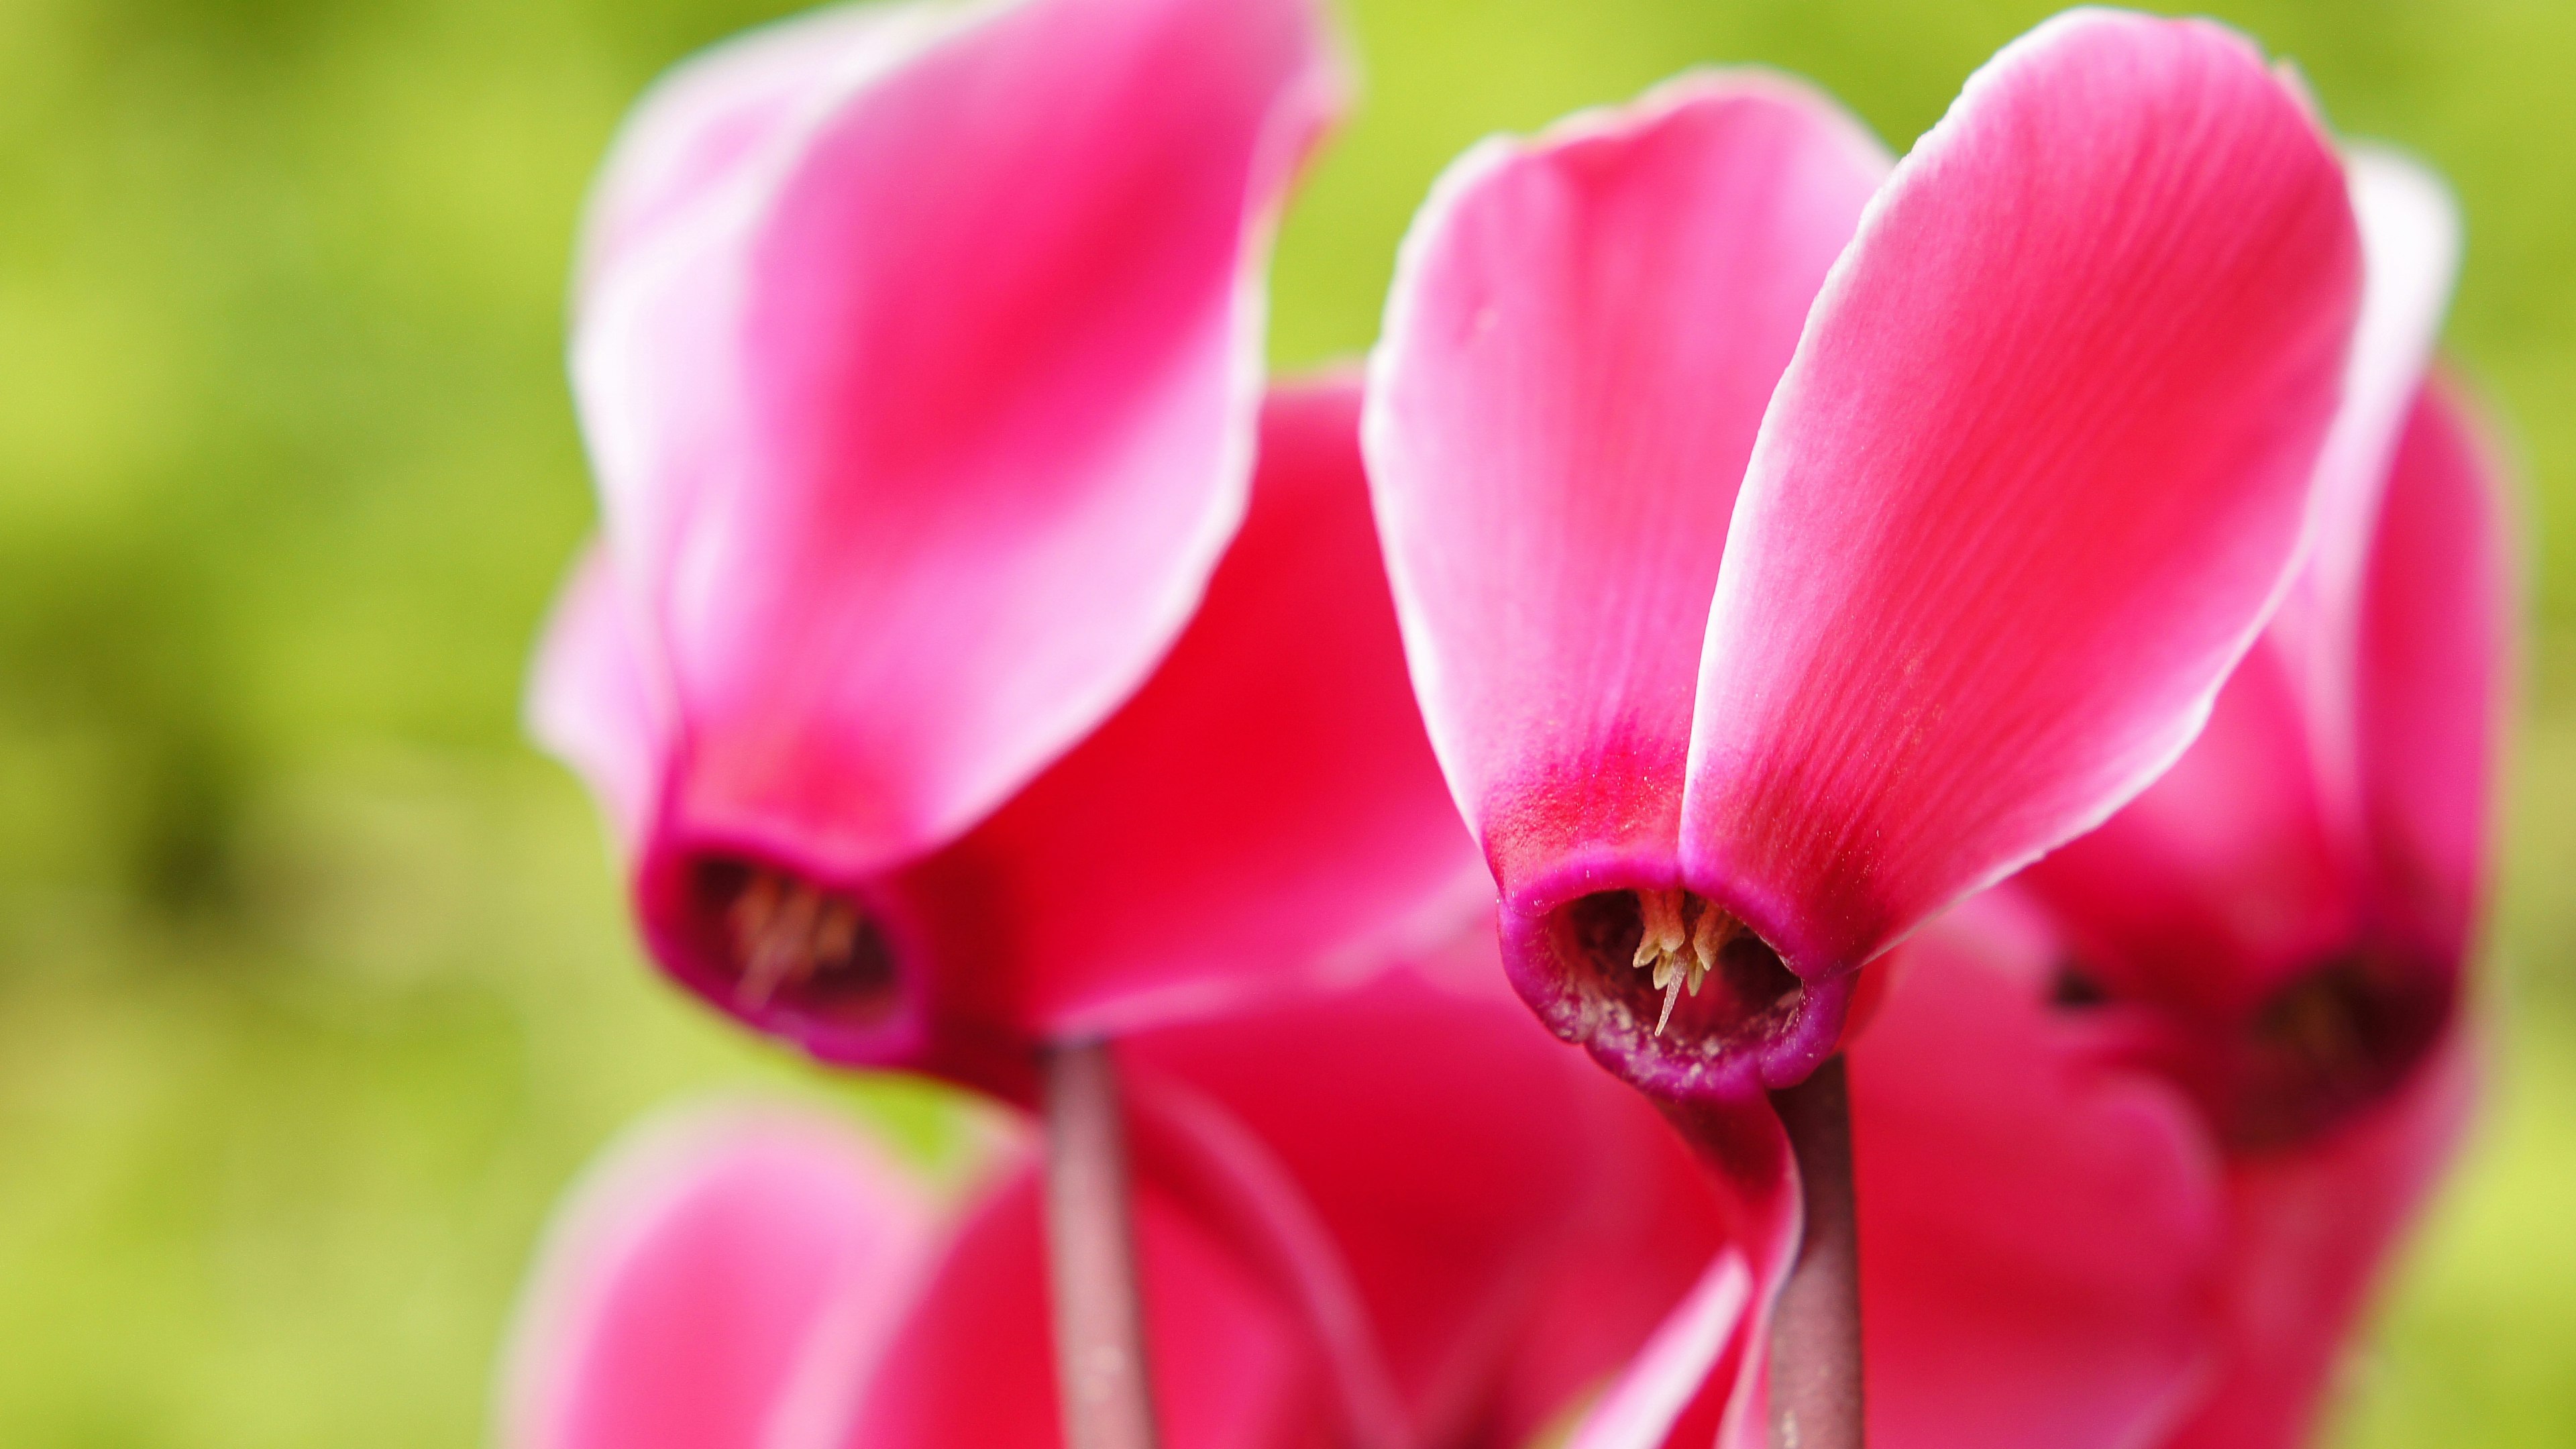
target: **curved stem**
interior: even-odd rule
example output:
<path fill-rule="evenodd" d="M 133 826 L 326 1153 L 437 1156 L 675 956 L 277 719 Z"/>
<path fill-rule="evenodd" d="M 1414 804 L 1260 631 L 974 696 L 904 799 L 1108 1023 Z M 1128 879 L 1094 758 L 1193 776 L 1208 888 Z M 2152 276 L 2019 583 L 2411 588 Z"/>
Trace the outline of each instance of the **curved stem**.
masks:
<path fill-rule="evenodd" d="M 1139 1291 L 1116 1066 L 1109 1044 L 1092 1041 L 1049 1048 L 1041 1064 L 1048 1140 L 1046 1182 L 1048 1239 L 1059 1394 L 1068 1449 L 1155 1449 L 1157 1442 Z"/>
<path fill-rule="evenodd" d="M 1804 1218 L 1798 1255 L 1777 1302 L 1772 1322 L 1768 1381 L 1772 1449 L 1863 1449 L 1865 1406 L 1856 1223 L 1847 1078 L 1843 1058 L 1837 1054 L 1800 1084 L 1772 1095 L 1798 1166 Z"/>

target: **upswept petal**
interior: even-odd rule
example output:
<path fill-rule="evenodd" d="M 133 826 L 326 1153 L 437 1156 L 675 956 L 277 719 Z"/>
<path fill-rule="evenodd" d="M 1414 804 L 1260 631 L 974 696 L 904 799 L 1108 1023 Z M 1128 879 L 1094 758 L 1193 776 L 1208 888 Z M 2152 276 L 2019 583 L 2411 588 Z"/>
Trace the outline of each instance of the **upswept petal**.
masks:
<path fill-rule="evenodd" d="M 1454 164 L 1434 189 L 1404 245 L 1373 370 L 1366 435 L 1379 519 L 1420 700 L 1453 789 L 1509 891 L 1574 848 L 1643 856 L 1651 873 L 1670 876 L 1695 661 L 1735 493 L 1757 425 L 1817 290 L 1888 164 L 1882 149 L 1831 101 L 1781 76 L 1735 71 L 1688 76 L 1619 111 L 1581 115 L 1530 141 L 1490 139 Z"/>
<path fill-rule="evenodd" d="M 2301 532 L 2316 449 L 2333 409 L 2358 287 L 2358 250 L 2340 167 L 2302 104 L 2246 42 L 2216 25 L 2082 10 L 2044 24 L 1981 69 L 1947 117 L 1898 166 L 1824 290 L 1757 440 L 1717 585 L 1699 684 L 1683 830 L 1683 867 L 1812 981 L 1859 965 L 1933 911 L 2097 822 L 2174 760 L 2277 595 Z"/>
<path fill-rule="evenodd" d="M 527 691 L 527 727 L 534 740 L 580 774 L 626 850 L 641 850 L 662 782 L 661 766 L 670 745 L 669 709 L 639 651 L 631 597 L 621 588 L 607 550 L 595 541 L 584 548 L 552 607 L 531 671 Z"/>
<path fill-rule="evenodd" d="M 847 877 L 935 843 L 975 820 L 1117 705 L 1171 643 L 1240 516 L 1248 470 L 1262 314 L 1256 278 L 1281 193 L 1339 96 L 1338 61 L 1311 0 L 1029 0 L 950 11 L 902 29 L 904 45 L 801 95 L 795 119 L 769 125 L 677 214 L 596 275 L 577 312 L 575 378 L 622 575 L 654 608 L 643 643 L 677 703 L 685 753 L 665 807 L 675 843 L 785 859 L 812 875 Z"/>
<path fill-rule="evenodd" d="M 2107 1449 L 2149 1443 L 2193 1401 L 2218 1338 L 2226 1221 L 2219 1169 L 2185 1099 L 2152 1078 L 2093 1066 L 2080 1039 L 2044 1005 L 2052 958 L 2044 932 L 1989 895 L 1939 920 L 1889 962 L 1895 978 L 1877 1018 L 1850 1050 L 1872 1441 L 1921 1449 Z"/>
<path fill-rule="evenodd" d="M 814 1444 L 848 1413 L 916 1284 L 938 1258 L 948 1231 L 926 1190 L 858 1138 L 811 1111 L 767 1106 L 708 1109 L 650 1123 L 621 1144 L 558 1215 L 534 1273 L 509 1356 L 502 1439 L 516 1449 L 758 1449 Z"/>
<path fill-rule="evenodd" d="M 1259 998 L 1363 974 L 1394 945 L 1415 945 L 1491 896 L 1439 774 L 1412 699 L 1372 526 L 1358 448 L 1358 382 L 1335 378 L 1275 390 L 1263 413 L 1256 485 L 1246 524 L 1212 579 L 1203 605 L 1162 666 L 1123 710 L 963 840 L 903 876 L 890 893 L 920 925 L 920 945 L 949 1019 L 1036 1035 L 1120 1035 L 1161 1022 L 1237 1009 Z"/>
<path fill-rule="evenodd" d="M 2357 727 L 2362 799 L 2384 912 L 2440 960 L 2464 961 L 2486 881 L 2492 798 L 2515 647 L 2515 567 L 2508 555 L 2502 473 L 2457 391 L 2439 378 L 2422 389 L 2392 467 L 2359 612 Z"/>

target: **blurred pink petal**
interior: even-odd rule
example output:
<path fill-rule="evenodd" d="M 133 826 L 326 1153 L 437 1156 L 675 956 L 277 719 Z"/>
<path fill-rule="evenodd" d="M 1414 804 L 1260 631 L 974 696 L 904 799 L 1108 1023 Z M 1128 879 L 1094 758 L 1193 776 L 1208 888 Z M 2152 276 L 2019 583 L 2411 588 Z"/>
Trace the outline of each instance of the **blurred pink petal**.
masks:
<path fill-rule="evenodd" d="M 2204 733 L 2166 775 L 2100 828 L 2035 863 L 2019 880 L 2047 895 L 2092 983 L 2116 993 L 2149 992 L 2217 1015 L 2242 1011 L 2351 937 L 2358 924 L 2349 853 L 2337 838 L 2314 764 L 2303 665 L 2285 649 L 2266 646 L 2250 652 L 2224 687 Z"/>
<path fill-rule="evenodd" d="M 2178 1449 L 2264 1449 L 2306 1442 L 2378 1276 L 2460 1139 L 2473 1094 L 2475 1053 L 2462 1005 L 2488 865 L 2492 791 L 2515 632 L 2501 474 L 2449 386 L 2417 378 L 2392 410 L 2383 384 L 2354 387 L 2336 436 L 2357 434 L 2354 410 L 2396 414 L 2372 479 L 2350 477 L 2351 458 L 2330 451 L 2320 466 L 2327 521 L 2298 595 L 2229 684 L 2211 729 L 2171 773 L 2101 829 L 2035 866 L 2012 888 L 2044 906 L 2073 949 L 2052 991 L 2067 1009 L 2061 1035 L 2108 1071 L 2158 1077 L 2187 1096 L 2226 1173 L 2227 1231 L 2207 1385 L 2164 1443 Z M 2365 516 L 2336 518 L 2335 497 L 2366 499 Z M 2417 252 L 2379 244 L 2371 256 L 2406 261 Z"/>
<path fill-rule="evenodd" d="M 764 1107 L 711 1109 L 654 1123 L 625 1141 L 557 1217 L 530 1287 L 511 1357 L 504 1441 L 518 1449 L 761 1449 L 807 1443 L 845 1417 L 947 1233 L 928 1192 L 861 1140 L 811 1112 Z"/>
<path fill-rule="evenodd" d="M 1147 1032 L 1122 1042 L 1136 1152 L 1138 1226 L 1158 1403 L 1175 1449 L 1337 1443 L 1384 1447 L 1523 1443 L 1626 1361 L 1729 1241 L 1725 1203 L 1648 1104 L 1530 1029 L 1518 1006 L 1397 969 L 1357 990 L 1256 1014 Z M 1058 1443 L 1035 1164 L 1016 1146 L 952 1225 L 937 1227 L 921 1192 L 854 1196 L 847 1183 L 900 1185 L 863 1146 L 784 1111 L 717 1115 L 677 1153 L 650 1140 L 604 1172 L 552 1235 L 533 1300 L 583 1305 L 534 1313 L 522 1338 L 522 1403 L 554 1406 L 565 1380 L 629 1394 L 636 1415 L 690 1406 L 674 1443 L 987 1449 Z M 522 1449 L 572 1449 L 565 1411 L 520 1412 Z M 815 1269 L 843 1239 L 883 1249 L 847 1273 Z M 559 1284 L 640 1282 L 690 1290 L 567 1293 Z M 1359 1419 L 1339 1377 L 1372 1383 L 1384 1395 Z M 591 1396 L 589 1425 L 619 1426 Z M 565 1370 L 608 1361 L 625 1374 Z"/>
<path fill-rule="evenodd" d="M 1752 1347 L 1758 1316 L 1753 1279 L 1741 1255 L 1730 1250 L 1719 1255 L 1584 1422 L 1572 1440 L 1570 1449 L 1658 1449 L 1718 1442 L 1735 1449 L 1742 1430 L 1721 1441 L 1730 1402 L 1753 1378 L 1738 1371 L 1758 1358 Z M 1760 1423 L 1759 1416 L 1737 1411 L 1737 1419 Z"/>
<path fill-rule="evenodd" d="M 579 300 L 575 373 L 621 575 L 648 605 L 652 660 L 669 678 L 687 741 L 664 803 L 665 846 L 785 855 L 818 874 L 864 871 L 951 834 L 986 811 L 1116 705 L 1169 647 L 1240 515 L 1258 382 L 1259 268 L 1282 190 L 1337 99 L 1337 71 L 1322 23 L 1305 0 L 1035 0 L 863 26 L 829 14 L 794 35 L 834 55 L 789 68 L 794 108 L 643 235 L 631 221 Z"/>
<path fill-rule="evenodd" d="M 1033 1162 L 1008 1175 L 973 1211 L 879 1362 L 868 1364 L 868 1391 L 845 1433 L 815 1443 L 857 1449 L 1051 1449 L 1061 1443 L 1049 1324 L 1040 1181 Z M 1154 1356 L 1153 1390 L 1167 1445 L 1266 1448 L 1312 1443 L 1321 1410 L 1311 1389 L 1310 1368 L 1294 1324 L 1217 1244 L 1159 1194 L 1140 1193 L 1136 1227 L 1147 1292 L 1147 1329 Z"/>
<path fill-rule="evenodd" d="M 940 22 L 938 6 L 926 3 L 843 4 L 759 28 L 704 52 L 664 77 L 630 113 L 590 198 L 580 265 L 580 291 L 589 294 L 605 272 L 627 262 L 637 249 L 705 225 L 705 213 L 758 204 L 754 194 L 771 180 L 760 174 L 767 154 L 795 143 L 785 136 L 880 69 L 900 64 L 932 38 Z"/>
<path fill-rule="evenodd" d="M 2147 1443 L 2192 1401 L 2219 1330 L 2218 1289 L 2228 1237 L 2219 1168 L 2187 1102 L 2159 1081 L 2101 1069 L 2051 1019 L 2043 994 L 2050 966 L 2044 933 L 2018 931 L 1984 898 L 1937 923 L 1904 949 L 1885 1005 L 1851 1050 L 1871 1439 L 1912 1449 L 2074 1449 Z"/>
<path fill-rule="evenodd" d="M 1405 973 L 1353 992 L 1224 1021 L 1139 1035 L 1121 1048 L 1138 1096 L 1184 1085 L 1206 1109 L 1223 1113 L 1276 1163 L 1275 1182 L 1292 1183 L 1343 1267 L 1413 1443 L 1515 1442 L 1633 1350 L 1728 1235 L 1725 1204 L 1645 1103 L 1532 1029 L 1521 1009 L 1503 1000 L 1463 1000 Z"/>
<path fill-rule="evenodd" d="M 608 818 L 621 847 L 637 850 L 652 825 L 672 738 L 667 702 L 657 697 L 656 683 L 641 657 L 630 597 L 619 585 L 609 553 L 595 542 L 585 547 L 555 602 L 528 681 L 527 724 L 531 735 L 546 749 L 575 768 Z"/>
<path fill-rule="evenodd" d="M 1753 927 L 1810 982 L 1864 962 L 1931 912 L 2090 826 L 2158 775 L 2189 742 L 2288 573 L 2353 316 L 2359 261 L 2339 166 L 2307 113 L 2247 42 L 2213 25 L 2082 10 L 2040 26 L 1974 76 L 1951 113 L 1900 165 L 1821 298 L 1757 443 L 1717 589 L 1700 680 L 1682 846 L 1685 874 Z"/>
<path fill-rule="evenodd" d="M 2350 150 L 2347 172 L 2365 258 L 2365 290 L 2346 373 L 2344 400 L 2318 459 L 2313 540 L 2297 579 L 2267 631 L 2267 640 L 2298 663 L 2309 716 L 2306 726 L 2329 794 L 2321 801 L 2330 828 L 2348 845 L 2362 828 L 2348 789 L 2354 778 L 2353 674 L 2362 587 L 2392 461 L 2431 359 L 2458 265 L 2461 229 L 2455 206 L 2440 177 L 2392 151 L 2360 144 Z"/>
<path fill-rule="evenodd" d="M 1212 579 L 1203 607 L 1158 671 L 1123 710 L 978 828 L 889 883 L 891 910 L 919 923 L 919 945 L 940 1013 L 961 1031 L 1117 1035 L 1154 1023 L 1232 1011 L 1284 989 L 1363 974 L 1394 945 L 1416 945 L 1490 894 L 1443 785 L 1410 695 L 1359 461 L 1357 382 L 1338 379 L 1276 390 L 1263 414 L 1258 482 L 1243 531 Z"/>
<path fill-rule="evenodd" d="M 2286 1449 L 2311 1443 L 2355 1328 L 2361 1322 L 2390 1255 L 2413 1224 L 2464 1135 L 2476 1093 L 2473 1041 L 2454 1030 L 2394 1095 L 2304 1151 L 2242 1158 L 2229 1166 L 2231 1224 L 2225 1318 L 2214 1382 L 2187 1422 L 2162 1442 L 2163 1449 Z"/>
<path fill-rule="evenodd" d="M 1759 422 L 1818 289 L 1889 163 L 1874 139 L 1821 95 L 1767 73 L 1708 73 L 1669 83 L 1628 109 L 1578 116 L 1531 142 L 1491 139 L 1450 167 L 1414 225 L 1375 365 L 1369 443 L 1387 559 L 1410 635 L 1421 704 L 1454 787 L 1507 889 L 1568 865 L 1570 852 L 1617 857 L 1647 877 L 1671 876 L 1693 676 L 1735 494 Z"/>
<path fill-rule="evenodd" d="M 2359 786 L 2383 914 L 2449 960 L 2465 957 L 2489 872 L 2492 802 L 2516 638 L 2515 582 L 2498 466 L 2455 388 L 2438 378 L 2422 389 L 2395 455 L 2358 610 L 2356 715 Z"/>

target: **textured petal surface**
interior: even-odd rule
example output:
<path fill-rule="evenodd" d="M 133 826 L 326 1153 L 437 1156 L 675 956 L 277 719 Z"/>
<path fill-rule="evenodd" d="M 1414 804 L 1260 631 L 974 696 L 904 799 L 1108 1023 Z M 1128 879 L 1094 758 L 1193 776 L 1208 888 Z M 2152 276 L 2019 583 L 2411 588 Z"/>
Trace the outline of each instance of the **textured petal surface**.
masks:
<path fill-rule="evenodd" d="M 869 27 L 821 26 L 809 38 L 846 52 L 828 64 L 786 65 L 797 116 L 763 126 L 724 165 L 615 163 L 610 254 L 580 301 L 574 356 L 577 387 L 622 577 L 646 601 L 646 655 L 671 682 L 684 744 L 662 828 L 683 846 L 713 844 L 844 877 L 936 843 L 981 815 L 1118 704 L 1172 642 L 1241 512 L 1255 402 L 1261 313 L 1256 277 L 1281 191 L 1337 98 L 1338 74 L 1321 18 L 1306 0 L 1034 0 L 942 12 L 890 51 Z M 687 194 L 653 224 L 619 220 L 673 185 Z M 698 167 L 723 180 L 621 184 Z M 666 128 L 641 123 L 631 135 L 644 147 Z"/>
<path fill-rule="evenodd" d="M 1829 102 L 1779 77 L 1737 73 L 1685 77 L 1625 111 L 1579 117 L 1529 143 L 1496 138 L 1468 153 L 1442 178 L 1407 239 L 1374 369 L 1367 436 L 1378 510 L 1420 697 L 1449 779 L 1509 890 L 1529 870 L 1581 848 L 1647 856 L 1670 875 L 1695 664 L 1731 510 L 1755 431 L 1815 294 L 1888 163 L 1874 141 Z"/>
<path fill-rule="evenodd" d="M 814 1444 L 847 1413 L 917 1283 L 939 1256 L 947 1232 L 921 1187 L 851 1134 L 816 1114 L 785 1108 L 706 1110 L 649 1126 L 620 1147 L 572 1201 L 550 1232 L 515 1339 L 504 1434 L 515 1449 L 761 1449 Z"/>
<path fill-rule="evenodd" d="M 2360 784 L 2386 915 L 2439 957 L 2459 961 L 2467 951 L 2487 872 L 2495 774 L 2515 646 L 2515 586 L 2507 541 L 2500 471 L 2452 388 L 2437 381 L 2422 392 L 2393 464 L 2361 604 L 2357 704 Z"/>
<path fill-rule="evenodd" d="M 2211 25 L 2082 10 L 2040 26 L 1976 74 L 1947 118 L 1902 162 L 1823 292 L 1757 441 L 1718 582 L 1698 691 L 1683 837 L 1683 869 L 1812 978 L 1855 966 L 1947 902 L 2095 823 L 2160 772 L 2189 741 L 2285 577 L 2301 530 L 2315 450 L 2333 409 L 2358 287 L 2357 243 L 2339 165 L 2300 102 L 2240 37 Z"/>
<path fill-rule="evenodd" d="M 2109 1449 L 2146 1443 L 2187 1404 L 2220 1340 L 2217 1295 L 2226 1247 L 2224 1201 L 2216 1163 L 2183 1098 L 2147 1077 L 2089 1066 L 2082 1038 L 2043 1004 L 2050 962 L 2044 936 L 1998 916 L 1990 897 L 1943 919 L 1884 967 L 1898 972 L 1877 1018 L 1851 1051 L 1871 1440 L 1915 1449 Z"/>
<path fill-rule="evenodd" d="M 1490 893 L 1443 784 L 1412 701 L 1370 518 L 1357 444 L 1358 384 L 1347 378 L 1278 391 L 1264 412 L 1255 497 L 1243 530 L 1213 578 L 1203 607 L 1159 671 L 1119 714 L 965 839 L 901 878 L 892 892 L 916 920 L 943 1014 L 987 1032 L 1123 1034 L 1155 1023 L 1234 1009 L 1257 998 L 1366 972 L 1394 942 L 1446 924 Z"/>

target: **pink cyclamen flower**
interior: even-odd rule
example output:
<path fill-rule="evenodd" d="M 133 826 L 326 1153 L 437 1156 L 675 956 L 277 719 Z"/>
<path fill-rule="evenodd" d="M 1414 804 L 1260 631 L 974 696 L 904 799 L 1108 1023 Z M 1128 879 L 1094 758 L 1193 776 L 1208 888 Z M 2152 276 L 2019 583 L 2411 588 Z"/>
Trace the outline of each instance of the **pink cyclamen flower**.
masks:
<path fill-rule="evenodd" d="M 2191 1102 L 2223 1167 L 2230 1221 L 2212 1388 L 2167 1442 L 2196 1449 L 2301 1443 L 2382 1261 L 2436 1179 L 2466 1122 L 2474 1075 L 2461 998 L 2490 866 L 2490 801 L 2507 691 L 2514 616 L 2500 473 L 2455 389 L 2425 369 L 2456 256 L 2456 224 L 2438 182 L 2394 158 L 2364 155 L 2355 168 L 2373 275 L 2349 398 L 2326 457 L 2316 549 L 2285 612 L 2227 684 L 2205 736 L 2165 778 L 2102 828 L 2028 870 L 2013 888 L 2037 903 L 2062 942 L 2053 986 L 2069 1035 L 2099 1059 L 2167 1080 Z"/>
<path fill-rule="evenodd" d="M 1138 1217 L 1158 1405 L 1167 1445 L 1440 1445 L 1525 1444 L 1630 1354 L 1703 1270 L 1740 1318 L 1753 1280 L 1728 1243 L 1726 1206 L 1647 1105 L 1529 1029 L 1521 1009 L 1453 966 L 1227 1020 L 1145 1032 L 1120 1042 L 1139 1150 Z M 596 1172 L 550 1233 L 514 1343 L 503 1441 L 516 1449 L 693 1449 L 793 1445 L 824 1449 L 1004 1449 L 1060 1443 L 1050 1355 L 1038 1184 L 1027 1144 L 1001 1130 L 970 1191 L 942 1193 L 810 1110 L 730 1108 L 648 1128 Z M 1510 1119 L 1489 1110 L 1495 1092 L 1533 1109 Z M 1493 981 L 1490 945 L 1468 969 Z"/>
<path fill-rule="evenodd" d="M 1371 922 L 1390 928 L 1474 871 L 1411 703 L 1358 469 L 1355 384 L 1331 381 L 1262 401 L 1260 270 L 1283 190 L 1340 95 L 1338 58 L 1312 0 L 1022 0 L 833 11 L 752 35 L 683 68 L 642 105 L 610 160 L 591 218 L 573 341 L 577 394 L 603 492 L 604 539 L 578 567 L 543 646 L 531 695 L 534 732 L 587 778 L 618 828 L 648 946 L 674 979 L 724 1010 L 835 1062 L 916 1066 L 1017 1092 L 1029 1043 L 1206 1010 L 1336 965 L 1323 950 Z"/>
<path fill-rule="evenodd" d="M 1548 1024 L 1648 1091 L 1679 1102 L 1739 1101 L 1802 1078 L 1839 1040 L 1859 967 L 1939 909 L 2095 823 L 2172 762 L 2280 590 L 2295 550 L 2356 304 L 2358 252 L 2340 167 L 2303 99 L 2241 38 L 2214 25 L 2083 10 L 2042 25 L 1980 70 L 1947 116 L 1894 169 L 1859 126 L 1807 89 L 1761 74 L 1698 75 L 1530 142 L 1489 141 L 1443 177 L 1406 243 L 1373 371 L 1365 433 L 1378 514 L 1417 692 L 1446 775 L 1501 887 L 1504 952 L 1513 984 Z"/>
<path fill-rule="evenodd" d="M 1123 708 L 979 823 L 865 871 L 843 875 L 787 850 L 692 835 L 656 804 L 692 766 L 690 756 L 645 736 L 643 667 L 605 562 L 595 558 L 562 609 L 539 675 L 539 729 L 629 821 L 647 940 L 674 978 L 716 1005 L 829 1061 L 926 1069 L 1010 1096 L 1025 1094 L 1030 1045 L 1230 1011 L 1261 998 L 1364 974 L 1372 956 L 1485 891 L 1469 844 L 1441 784 L 1409 695 L 1358 463 L 1356 384 L 1332 379 L 1277 391 L 1261 415 L 1260 468 L 1248 517 L 1167 659 Z M 745 902 L 783 878 L 780 912 L 805 899 L 849 922 L 856 941 L 846 961 L 800 964 L 767 981 L 746 964 Z"/>

